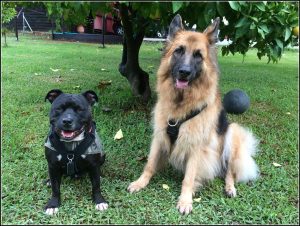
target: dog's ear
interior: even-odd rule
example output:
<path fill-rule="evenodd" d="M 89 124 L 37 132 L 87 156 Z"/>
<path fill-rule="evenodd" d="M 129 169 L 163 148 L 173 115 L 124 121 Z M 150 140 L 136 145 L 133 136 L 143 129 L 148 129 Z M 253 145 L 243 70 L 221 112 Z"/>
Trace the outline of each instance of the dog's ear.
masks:
<path fill-rule="evenodd" d="M 184 29 L 182 22 L 181 16 L 178 13 L 173 19 L 170 24 L 169 29 L 169 31 L 167 39 L 170 41 L 172 41 L 174 38 L 177 32 L 181 30 L 185 30 Z"/>
<path fill-rule="evenodd" d="M 81 94 L 87 99 L 87 100 L 90 104 L 92 107 L 97 101 L 98 103 L 98 98 L 97 94 L 93 91 L 91 90 L 89 90 Z"/>
<path fill-rule="evenodd" d="M 218 17 L 217 17 L 210 26 L 209 26 L 205 29 L 203 33 L 207 35 L 210 44 L 215 44 L 218 40 L 219 26 L 220 22 L 220 18 Z"/>
<path fill-rule="evenodd" d="M 52 104 L 55 99 L 64 92 L 60 91 L 62 90 L 56 89 L 52 89 L 54 90 L 49 91 L 46 96 L 45 99 L 45 101 L 50 100 L 48 101 Z"/>

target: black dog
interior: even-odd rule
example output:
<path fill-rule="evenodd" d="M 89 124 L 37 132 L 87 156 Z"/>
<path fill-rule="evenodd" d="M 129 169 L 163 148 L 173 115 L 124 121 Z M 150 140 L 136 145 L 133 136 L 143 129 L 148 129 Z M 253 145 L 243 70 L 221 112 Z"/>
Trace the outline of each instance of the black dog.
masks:
<path fill-rule="evenodd" d="M 81 94 L 64 94 L 61 90 L 55 89 L 48 92 L 44 100 L 49 100 L 52 105 L 50 113 L 50 130 L 45 143 L 45 154 L 48 164 L 48 169 L 52 190 L 52 196 L 45 207 L 46 214 L 51 215 L 57 212 L 60 204 L 60 187 L 62 175 L 65 174 L 72 177 L 79 177 L 83 172 L 88 172 L 92 185 L 92 198 L 96 205 L 96 209 L 100 210 L 104 210 L 108 208 L 108 204 L 101 194 L 100 187 L 100 166 L 105 162 L 105 155 L 103 151 L 100 139 L 95 129 L 95 124 L 92 119 L 91 107 L 99 100 L 96 93 L 92 91 L 87 91 Z"/>

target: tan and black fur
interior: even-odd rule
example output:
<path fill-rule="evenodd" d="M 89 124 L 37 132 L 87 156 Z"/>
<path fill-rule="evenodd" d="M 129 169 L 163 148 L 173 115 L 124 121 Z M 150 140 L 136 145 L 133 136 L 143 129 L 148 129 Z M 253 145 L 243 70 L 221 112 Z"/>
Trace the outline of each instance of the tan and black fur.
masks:
<path fill-rule="evenodd" d="M 254 179 L 258 176 L 258 168 L 252 157 L 257 150 L 258 141 L 249 130 L 235 123 L 227 124 L 226 115 L 223 109 L 218 85 L 219 75 L 216 46 L 219 23 L 218 17 L 203 33 L 183 30 L 181 16 L 176 15 L 170 25 L 168 39 L 157 75 L 157 87 L 158 99 L 154 111 L 154 130 L 150 153 L 148 157 L 148 161 L 141 176 L 129 185 L 128 192 L 134 192 L 146 187 L 154 173 L 163 166 L 165 162 L 170 162 L 172 166 L 184 173 L 181 192 L 177 205 L 180 213 L 187 214 L 192 211 L 192 197 L 195 192 L 205 181 L 213 179 L 218 176 L 225 176 L 225 190 L 228 196 L 232 197 L 236 196 L 235 182 L 246 181 Z M 184 118 L 193 110 L 202 108 L 205 104 L 206 106 L 199 114 L 183 123 L 180 127 L 178 137 L 174 144 L 171 144 L 170 139 L 166 131 L 169 119 L 175 119 L 180 120 Z"/>

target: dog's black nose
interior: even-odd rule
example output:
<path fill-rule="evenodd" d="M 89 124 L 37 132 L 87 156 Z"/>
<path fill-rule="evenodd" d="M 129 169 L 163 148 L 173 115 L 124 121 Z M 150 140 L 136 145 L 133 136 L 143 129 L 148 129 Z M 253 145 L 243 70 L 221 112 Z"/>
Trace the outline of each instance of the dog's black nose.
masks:
<path fill-rule="evenodd" d="M 64 118 L 62 121 L 65 126 L 69 126 L 72 125 L 73 121 L 73 119 L 71 118 Z"/>
<path fill-rule="evenodd" d="M 185 78 L 191 74 L 191 70 L 190 66 L 186 65 L 184 65 L 179 68 L 179 72 L 180 76 L 183 76 L 181 77 Z"/>

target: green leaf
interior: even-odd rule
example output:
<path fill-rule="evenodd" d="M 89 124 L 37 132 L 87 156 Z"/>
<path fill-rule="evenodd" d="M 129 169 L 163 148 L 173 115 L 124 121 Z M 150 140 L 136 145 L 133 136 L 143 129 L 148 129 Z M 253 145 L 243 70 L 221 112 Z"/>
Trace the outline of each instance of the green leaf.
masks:
<path fill-rule="evenodd" d="M 172 5 L 173 13 L 175 13 L 182 7 L 183 3 L 184 2 L 172 2 Z"/>
<path fill-rule="evenodd" d="M 264 31 L 258 27 L 257 28 L 258 33 L 262 36 L 263 39 L 265 39 Z"/>
<path fill-rule="evenodd" d="M 237 28 L 235 36 L 236 40 L 237 39 L 241 37 L 247 33 L 248 31 L 249 33 L 249 30 L 250 24 Z"/>
<path fill-rule="evenodd" d="M 250 30 L 256 29 L 256 24 L 252 22 L 250 26 Z"/>
<path fill-rule="evenodd" d="M 279 46 L 282 51 L 283 49 L 283 42 L 280 40 L 276 38 L 275 40 L 277 45 Z"/>
<path fill-rule="evenodd" d="M 290 13 L 289 11 L 285 9 L 281 9 L 281 12 Z"/>
<path fill-rule="evenodd" d="M 249 22 L 248 18 L 244 17 L 242 17 L 237 23 L 235 26 L 235 28 L 238 28 L 243 26 L 248 23 L 249 23 Z"/>
<path fill-rule="evenodd" d="M 279 24 L 284 25 L 284 19 L 279 16 L 273 16 L 281 23 Z"/>
<path fill-rule="evenodd" d="M 204 12 L 204 17 L 207 24 L 210 24 L 211 23 L 211 19 L 214 19 L 216 14 L 216 10 L 215 3 L 210 3 L 212 2 L 208 3 L 207 3 L 204 10 L 205 14 Z"/>
<path fill-rule="evenodd" d="M 197 24 L 197 28 L 201 29 L 205 29 L 207 25 L 207 23 L 205 21 L 204 14 L 200 14 L 198 17 Z"/>
<path fill-rule="evenodd" d="M 248 3 L 244 1 L 238 1 L 238 2 L 240 5 L 241 6 L 247 7 Z"/>
<path fill-rule="evenodd" d="M 256 22 L 258 22 L 258 19 L 256 17 L 248 16 L 249 18 Z"/>
<path fill-rule="evenodd" d="M 227 46 L 223 46 L 221 50 L 222 52 L 222 56 L 228 55 L 229 54 L 229 50 Z"/>
<path fill-rule="evenodd" d="M 229 4 L 232 9 L 236 11 L 240 11 L 241 8 L 239 3 L 234 1 L 229 1 Z"/>
<path fill-rule="evenodd" d="M 285 37 L 284 41 L 287 41 L 291 35 L 291 29 L 288 27 L 286 27 L 285 30 Z"/>
<path fill-rule="evenodd" d="M 217 11 L 220 16 L 225 16 L 228 12 L 228 11 L 225 4 L 227 3 L 221 2 L 216 2 L 216 7 Z"/>
<path fill-rule="evenodd" d="M 261 11 L 265 11 L 265 4 L 262 2 L 258 2 L 254 4 L 256 5 L 255 6 Z"/>
<path fill-rule="evenodd" d="M 269 29 L 268 28 L 265 24 L 262 24 L 258 26 L 266 33 L 269 33 Z"/>

